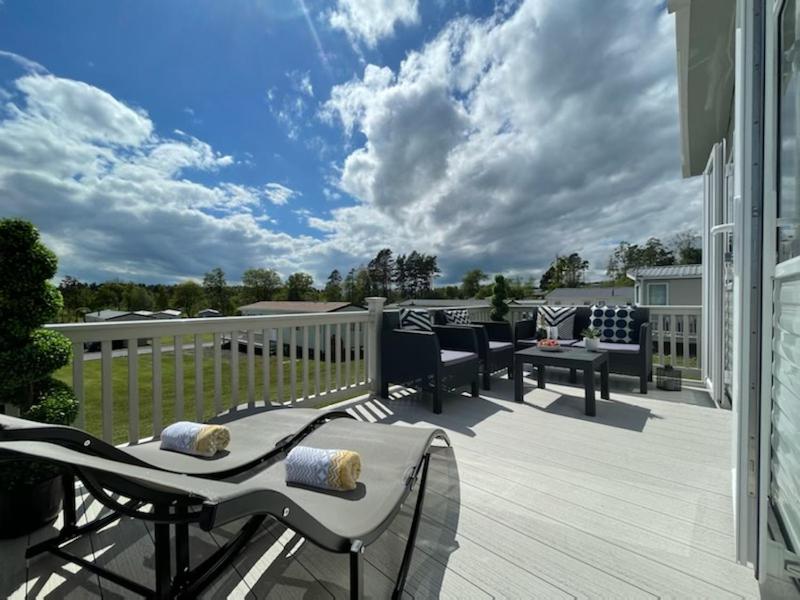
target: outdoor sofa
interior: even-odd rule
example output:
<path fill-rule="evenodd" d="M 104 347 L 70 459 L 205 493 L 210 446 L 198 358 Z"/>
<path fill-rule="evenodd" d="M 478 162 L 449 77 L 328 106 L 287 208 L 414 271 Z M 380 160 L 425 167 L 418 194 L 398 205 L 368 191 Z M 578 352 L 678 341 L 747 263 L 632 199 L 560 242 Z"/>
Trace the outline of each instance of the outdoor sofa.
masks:
<path fill-rule="evenodd" d="M 434 322 L 438 325 L 452 327 L 469 327 L 473 329 L 476 335 L 478 352 L 482 377 L 482 385 L 485 390 L 491 390 L 491 374 L 504 368 L 509 379 L 513 377 L 514 338 L 510 323 L 503 321 L 471 321 L 467 324 L 454 324 L 448 320 L 448 309 L 434 311 Z M 456 309 L 460 312 L 467 312 L 463 309 Z"/>
<path fill-rule="evenodd" d="M 161 450 L 157 440 L 120 449 L 80 430 L 0 415 L 0 460 L 32 459 L 54 463 L 64 468 L 64 527 L 56 537 L 27 548 L 26 559 L 47 551 L 147 598 L 194 598 L 232 564 L 237 554 L 245 548 L 266 518 L 270 516 L 327 551 L 349 554 L 350 599 L 363 598 L 364 550 L 383 533 L 400 510 L 415 483 L 420 486 L 407 544 L 395 584 L 393 599 L 401 597 L 411 559 L 420 518 L 432 442 L 437 438 L 450 443 L 442 430 L 359 422 L 343 411 L 324 412 L 311 409 L 268 409 L 241 411 L 212 421 L 225 424 L 232 431 L 229 449 L 212 460 Z M 66 551 L 65 544 L 78 537 L 97 531 L 122 515 L 154 523 L 155 590 Z M 353 492 L 334 492 L 286 484 L 283 461 L 290 449 L 300 444 L 320 448 L 357 450 L 363 461 L 358 487 Z M 207 531 L 243 518 L 248 519 L 233 538 L 197 566 L 190 566 L 189 524 L 194 524 Z M 77 526 L 74 478 L 79 479 L 92 496 L 112 511 L 111 515 Z"/>
<path fill-rule="evenodd" d="M 473 397 L 478 397 L 479 365 L 478 342 L 474 329 L 468 328 L 433 325 L 431 331 L 422 331 L 400 327 L 399 311 L 386 311 L 383 315 L 380 347 L 381 377 L 380 395 L 384 398 L 389 398 L 389 384 L 398 384 L 431 392 L 433 397 L 433 413 L 442 413 L 441 391 L 469 385 Z"/>
<path fill-rule="evenodd" d="M 632 307 L 631 343 L 621 343 L 599 342 L 599 349 L 609 353 L 609 372 L 637 377 L 639 381 L 640 392 L 646 395 L 648 388 L 648 381 L 652 381 L 652 342 L 650 326 L 650 308 Z M 530 319 L 517 322 L 514 329 L 514 349 L 519 350 L 537 344 L 537 317 L 538 309 L 534 308 Z M 561 341 L 562 345 L 584 347 L 582 332 L 590 325 L 591 307 L 587 306 L 577 306 L 572 334 L 569 339 Z"/>

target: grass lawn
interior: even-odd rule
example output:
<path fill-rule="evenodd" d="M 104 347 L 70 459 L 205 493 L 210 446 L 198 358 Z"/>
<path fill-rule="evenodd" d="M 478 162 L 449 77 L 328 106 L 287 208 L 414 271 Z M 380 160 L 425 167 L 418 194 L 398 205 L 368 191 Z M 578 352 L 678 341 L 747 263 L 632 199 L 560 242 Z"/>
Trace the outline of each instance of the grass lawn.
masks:
<path fill-rule="evenodd" d="M 128 440 L 128 374 L 127 357 L 112 358 L 113 443 L 122 443 Z M 101 360 L 84 361 L 84 377 L 86 429 L 97 436 L 102 436 L 101 389 Z M 152 414 L 152 355 L 139 355 L 138 369 L 140 437 L 147 437 L 153 433 Z M 162 424 L 168 424 L 176 420 L 175 357 L 174 352 L 164 352 L 161 359 L 162 403 Z M 183 419 L 196 420 L 194 350 L 183 352 Z M 203 419 L 214 416 L 214 379 L 213 350 L 205 347 L 203 359 Z M 270 356 L 270 401 L 285 402 L 290 400 L 290 379 L 291 359 L 282 359 L 283 381 L 283 393 L 280 399 L 277 394 L 278 357 Z M 230 407 L 232 383 L 229 351 L 222 350 L 222 409 Z M 239 353 L 238 404 L 247 403 L 247 354 Z M 263 400 L 263 382 L 262 357 L 256 354 L 255 385 L 255 396 L 257 403 Z M 303 373 L 301 360 L 296 360 L 296 395 L 302 397 Z M 54 373 L 57 378 L 72 385 L 71 364 Z M 363 360 L 351 362 L 350 384 L 356 383 L 356 372 L 363 374 Z M 309 395 L 314 394 L 315 376 L 314 361 L 309 359 Z M 320 386 L 325 389 L 327 363 L 321 362 Z M 336 364 L 331 364 L 331 388 L 336 386 Z M 341 385 L 345 387 L 345 364 L 341 363 Z M 337 401 L 348 397 L 340 396 Z M 358 391 L 353 396 L 363 393 Z"/>

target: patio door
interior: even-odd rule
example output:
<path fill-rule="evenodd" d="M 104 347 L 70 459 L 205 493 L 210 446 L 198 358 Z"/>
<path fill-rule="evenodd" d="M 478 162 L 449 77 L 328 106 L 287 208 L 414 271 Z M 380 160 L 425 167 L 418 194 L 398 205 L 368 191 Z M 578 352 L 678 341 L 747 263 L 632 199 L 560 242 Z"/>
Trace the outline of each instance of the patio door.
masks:
<path fill-rule="evenodd" d="M 719 227 L 724 224 L 725 168 L 726 141 L 723 140 L 713 146 L 703 175 L 704 191 L 703 295 L 703 331 L 701 352 L 703 377 L 714 401 L 719 405 L 722 397 L 722 336 L 724 319 L 722 286 L 724 267 L 724 252 Z"/>
<path fill-rule="evenodd" d="M 764 296 L 762 389 L 759 500 L 759 559 L 758 577 L 766 596 L 772 581 L 782 581 L 786 589 L 791 589 L 791 581 L 800 590 L 800 432 L 800 0 L 777 0 L 766 18 L 766 112 L 764 223 Z"/>

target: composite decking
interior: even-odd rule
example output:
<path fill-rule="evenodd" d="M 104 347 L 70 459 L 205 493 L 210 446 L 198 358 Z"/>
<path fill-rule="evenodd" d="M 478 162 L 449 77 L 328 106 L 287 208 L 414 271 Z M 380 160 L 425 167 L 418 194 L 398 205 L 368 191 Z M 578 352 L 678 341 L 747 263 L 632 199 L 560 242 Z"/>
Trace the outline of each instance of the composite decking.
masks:
<path fill-rule="evenodd" d="M 512 403 L 513 382 L 494 377 L 493 390 L 476 399 L 455 394 L 446 396 L 443 415 L 432 415 L 429 402 L 415 394 L 398 390 L 390 401 L 361 399 L 344 403 L 361 419 L 425 427 L 432 425 L 448 430 L 453 447 L 437 449 L 432 460 L 417 546 L 406 589 L 408 598 L 753 598 L 759 595 L 752 571 L 735 563 L 731 501 L 730 442 L 731 412 L 714 408 L 701 390 L 689 388 L 678 394 L 652 390 L 646 397 L 634 392 L 635 381 L 612 378 L 611 401 L 598 400 L 598 417 L 584 417 L 582 391 L 554 374 L 557 380 L 541 391 L 528 378 L 524 404 Z M 237 561 L 235 569 L 215 582 L 205 595 L 210 598 L 347 598 L 347 557 L 324 552 L 272 521 Z M 41 556 L 25 564 L 24 547 L 49 534 L 39 532 L 29 537 L 0 543 L 0 597 L 126 598 L 132 595 L 119 587 L 52 556 Z M 152 532 L 145 524 L 124 519 L 89 538 L 73 542 L 71 550 L 146 584 L 153 580 Z M 410 521 L 414 496 L 386 534 L 365 552 L 367 597 L 387 598 L 400 560 Z M 193 531 L 193 563 L 224 542 L 232 528 L 211 532 Z M 85 496 L 79 509 L 90 519 L 105 510 Z"/>

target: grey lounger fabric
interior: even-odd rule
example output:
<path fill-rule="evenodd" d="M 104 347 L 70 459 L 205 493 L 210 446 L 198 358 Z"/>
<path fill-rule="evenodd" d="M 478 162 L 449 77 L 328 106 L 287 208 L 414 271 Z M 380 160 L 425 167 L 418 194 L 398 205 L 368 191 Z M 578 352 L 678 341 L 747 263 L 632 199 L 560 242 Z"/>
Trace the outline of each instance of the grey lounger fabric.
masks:
<path fill-rule="evenodd" d="M 0 414 L 0 440 L 24 439 L 50 441 L 68 447 L 78 448 L 131 464 L 206 477 L 215 477 L 245 468 L 274 452 L 276 444 L 288 436 L 328 419 L 348 417 L 346 413 L 338 411 L 322 411 L 314 409 L 274 408 L 244 409 L 214 418 L 210 422 L 224 424 L 231 430 L 231 442 L 227 451 L 210 458 L 197 457 L 161 449 L 158 440 L 125 447 L 112 446 L 76 428 L 37 423 Z"/>
<path fill-rule="evenodd" d="M 368 543 L 377 537 L 396 513 L 408 492 L 408 484 L 435 437 L 448 440 L 443 430 L 367 423 L 342 418 L 327 423 L 304 438 L 303 445 L 324 448 L 345 447 L 360 453 L 363 459 L 361 476 L 356 490 L 349 492 L 328 492 L 286 484 L 282 460 L 260 466 L 231 480 L 218 481 L 117 462 L 47 442 L 37 441 L 0 441 L 0 450 L 57 462 L 84 472 L 105 488 L 114 491 L 116 479 L 135 482 L 142 488 L 144 500 L 149 492 L 165 492 L 192 499 L 203 506 L 208 515 L 199 524 L 207 530 L 243 517 L 259 514 L 270 514 L 329 550 L 340 551 L 353 540 L 358 539 Z"/>

